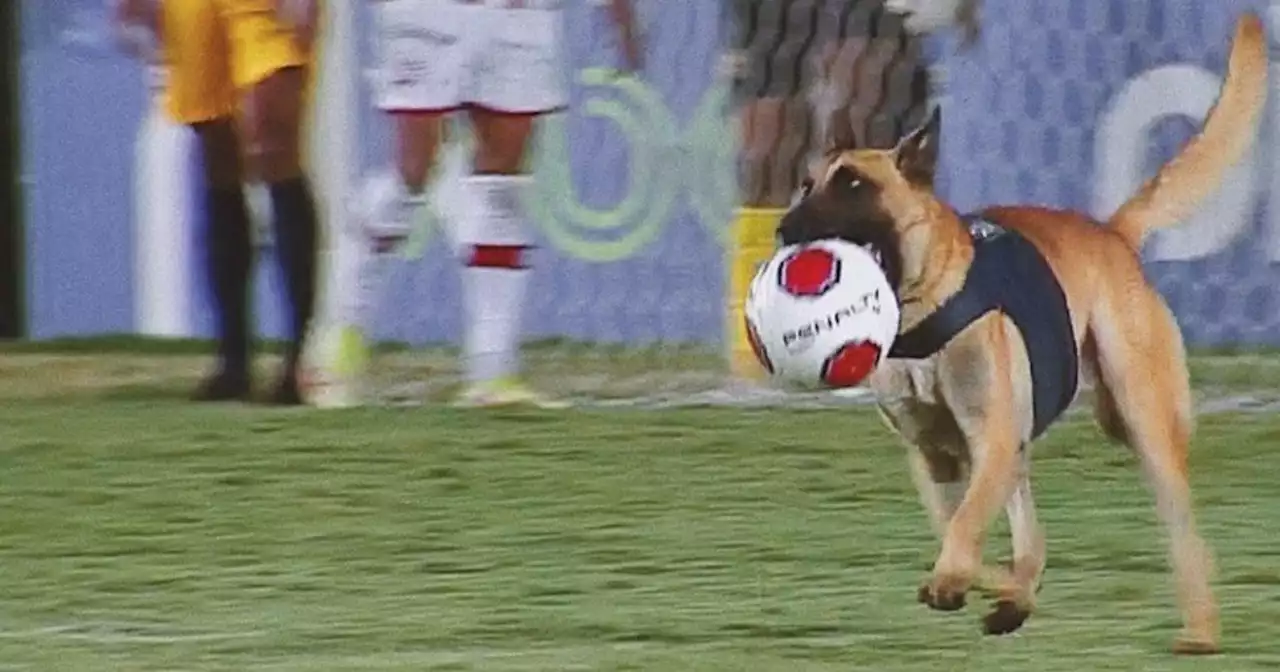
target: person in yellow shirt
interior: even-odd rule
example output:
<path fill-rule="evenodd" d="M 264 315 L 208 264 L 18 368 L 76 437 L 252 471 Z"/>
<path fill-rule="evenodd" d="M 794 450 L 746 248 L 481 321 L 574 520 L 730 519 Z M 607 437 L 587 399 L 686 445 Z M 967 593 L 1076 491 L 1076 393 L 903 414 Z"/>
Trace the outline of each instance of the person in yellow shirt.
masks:
<path fill-rule="evenodd" d="M 217 322 L 218 365 L 193 395 L 196 400 L 247 400 L 251 391 L 251 356 L 248 302 L 253 250 L 250 218 L 242 185 L 249 174 L 266 183 L 271 196 L 276 244 L 289 304 L 290 342 L 283 370 L 270 399 L 279 404 L 301 404 L 298 377 L 303 341 L 314 311 L 318 248 L 315 198 L 301 164 L 303 113 L 314 39 L 319 21 L 319 0 L 118 0 L 116 18 L 134 51 L 162 65 L 167 75 L 163 104 L 168 115 L 195 130 L 202 151 L 205 182 L 205 262 Z"/>

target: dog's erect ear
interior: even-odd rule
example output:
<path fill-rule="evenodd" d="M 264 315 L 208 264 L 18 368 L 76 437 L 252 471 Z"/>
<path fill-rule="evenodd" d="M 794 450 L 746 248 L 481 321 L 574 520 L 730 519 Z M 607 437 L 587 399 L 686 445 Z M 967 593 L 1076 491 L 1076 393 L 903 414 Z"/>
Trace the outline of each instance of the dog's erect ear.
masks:
<path fill-rule="evenodd" d="M 838 152 L 851 151 L 857 149 L 859 145 L 859 139 L 848 113 L 847 108 L 840 108 L 827 115 L 823 145 L 823 150 L 830 152 Z"/>
<path fill-rule="evenodd" d="M 935 107 L 926 123 L 903 139 L 895 149 L 898 169 L 910 182 L 925 185 L 932 185 L 937 166 L 941 124 L 940 108 Z"/>
<path fill-rule="evenodd" d="M 840 122 L 833 124 L 829 136 L 829 148 L 838 151 L 851 151 L 857 148 L 859 144 L 857 136 L 851 123 L 841 120 Z"/>

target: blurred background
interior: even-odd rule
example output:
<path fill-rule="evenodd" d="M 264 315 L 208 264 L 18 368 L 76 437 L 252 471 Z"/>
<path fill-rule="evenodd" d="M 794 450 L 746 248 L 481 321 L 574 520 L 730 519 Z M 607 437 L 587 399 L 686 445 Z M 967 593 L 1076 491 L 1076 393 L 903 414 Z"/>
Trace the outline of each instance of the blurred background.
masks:
<path fill-rule="evenodd" d="M 115 50 L 103 0 L 0 0 L 5 104 L 0 113 L 0 406 L 0 669 L 63 672 L 122 670 L 829 671 L 1177 669 L 1167 651 L 1179 624 L 1164 538 L 1134 455 L 1106 444 L 1088 414 L 1074 408 L 1035 446 L 1036 496 L 1051 550 L 1036 613 L 1016 638 L 978 637 L 979 603 L 946 618 L 917 605 L 915 592 L 938 550 L 894 438 L 868 408 L 865 394 L 785 394 L 762 387 L 739 331 L 743 279 L 773 246 L 772 226 L 825 123 L 818 109 L 846 114 L 861 144 L 892 144 L 931 99 L 943 108 L 941 195 L 962 212 L 1001 202 L 1071 207 L 1104 217 L 1195 130 L 1217 94 L 1235 18 L 1247 8 L 1262 13 L 1275 40 L 1280 11 L 1264 0 L 984 0 L 974 25 L 954 27 L 945 2 L 889 0 L 933 18 L 913 26 L 872 0 L 637 0 L 648 56 L 642 73 L 621 76 L 609 18 L 600 2 L 568 0 L 565 35 L 572 108 L 540 125 L 529 211 L 538 232 L 525 359 L 536 386 L 579 403 L 574 411 L 455 410 L 438 403 L 458 382 L 459 275 L 442 214 L 466 205 L 442 171 L 378 311 L 376 377 L 389 405 L 332 412 L 186 402 L 189 387 L 208 364 L 212 326 L 199 272 L 199 161 L 191 136 L 160 116 L 149 70 Z M 1189 344 L 1199 426 L 1190 458 L 1201 530 L 1217 553 L 1226 655 L 1185 668 L 1234 672 L 1278 669 L 1280 582 L 1276 561 L 1280 315 L 1280 108 L 1272 102 L 1254 150 L 1196 217 L 1149 239 L 1145 268 L 1172 305 Z M 331 0 L 309 137 L 309 165 L 331 230 L 392 180 L 387 122 L 373 108 L 371 6 L 366 0 Z M 262 335 L 284 332 L 272 239 L 262 226 L 255 305 Z M 1008 557 L 1007 526 L 997 521 L 988 551 Z M 459 126 L 444 163 L 466 151 L 467 129 Z"/>
<path fill-rule="evenodd" d="M 742 204 L 738 119 L 744 75 L 732 63 L 746 52 L 766 53 L 777 78 L 792 70 L 806 99 L 822 98 L 822 80 L 846 78 L 873 56 L 833 59 L 824 2 L 639 1 L 648 64 L 636 77 L 620 77 L 606 13 L 596 2 L 569 2 L 565 30 L 572 108 L 541 125 L 536 160 L 537 189 L 529 208 L 541 236 L 528 314 L 530 334 L 567 387 L 587 395 L 602 382 L 640 385 L 624 393 L 706 390 L 721 384 L 729 350 L 740 346 L 731 320 L 735 250 L 735 208 Z M 104 3 L 94 0 L 28 0 L 9 7 L 18 44 L 14 87 L 18 116 L 12 197 L 22 212 L 8 221 L 17 263 L 8 264 L 7 334 L 44 340 L 114 334 L 202 339 L 210 334 L 210 319 L 196 278 L 193 192 L 197 163 L 191 138 L 158 115 L 145 68 L 114 50 Z M 1215 95 L 1234 19 L 1244 8 L 1270 13 L 1269 3 L 1251 0 L 1083 0 L 1075 2 L 986 1 L 979 17 L 981 32 L 971 48 L 960 48 L 961 33 L 944 25 L 906 51 L 891 46 L 888 56 L 932 69 L 927 92 L 945 111 L 941 192 L 961 212 L 996 203 L 1032 203 L 1081 209 L 1103 217 L 1193 132 Z M 1273 345 L 1279 319 L 1273 261 L 1280 257 L 1280 211 L 1270 200 L 1277 183 L 1269 120 L 1256 150 L 1212 202 L 1182 228 L 1157 234 L 1145 250 L 1151 275 L 1172 304 L 1190 344 L 1217 347 Z M 372 105 L 371 4 L 332 2 L 312 128 L 312 170 L 329 200 L 324 209 L 329 225 L 390 177 L 387 127 Z M 451 381 L 451 357 L 430 358 L 459 338 L 458 278 L 439 216 L 427 211 L 395 274 L 376 326 L 380 338 L 413 347 L 426 371 L 400 371 L 405 380 Z M 257 295 L 261 333 L 275 337 L 283 326 L 272 265 L 260 262 Z M 837 31 L 857 39 L 885 30 L 881 13 L 847 14 Z M 435 211 L 446 211 L 456 199 L 446 179 L 435 181 Z M 641 386 L 627 366 L 599 369 L 626 351 L 647 378 Z M 769 159 L 795 165 L 806 148 L 785 143 Z M 792 105 L 783 128 L 805 129 L 813 116 Z M 791 5 L 791 15 L 761 12 L 761 5 Z M 892 142 L 900 129 L 892 124 L 875 132 Z M 890 97 L 893 76 L 884 74 L 882 96 Z M 262 237 L 262 254 L 272 255 L 269 237 Z M 461 128 L 454 152 L 468 141 Z"/>

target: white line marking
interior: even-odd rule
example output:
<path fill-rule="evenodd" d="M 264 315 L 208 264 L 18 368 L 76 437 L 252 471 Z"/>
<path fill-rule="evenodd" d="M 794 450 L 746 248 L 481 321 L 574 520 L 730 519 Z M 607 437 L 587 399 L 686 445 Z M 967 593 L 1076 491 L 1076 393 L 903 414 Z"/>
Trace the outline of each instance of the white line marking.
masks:
<path fill-rule="evenodd" d="M 0 629 L 0 639 L 15 640 L 57 639 L 112 644 L 128 643 L 143 644 L 169 644 L 193 642 L 237 640 L 262 637 L 267 634 L 262 631 L 228 632 L 224 633 L 191 631 L 183 632 L 178 628 L 161 624 L 87 622 L 83 623 L 57 625 L 19 630 Z"/>

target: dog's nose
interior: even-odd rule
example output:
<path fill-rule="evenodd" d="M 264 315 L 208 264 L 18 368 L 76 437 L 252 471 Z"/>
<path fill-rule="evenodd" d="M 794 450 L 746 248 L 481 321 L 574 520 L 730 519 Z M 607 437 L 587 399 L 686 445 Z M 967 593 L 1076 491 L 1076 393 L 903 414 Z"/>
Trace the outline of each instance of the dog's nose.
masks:
<path fill-rule="evenodd" d="M 775 233 L 778 243 L 784 246 L 805 242 L 804 229 L 804 214 L 800 205 L 788 211 L 781 219 Z"/>
<path fill-rule="evenodd" d="M 780 246 L 786 246 L 794 244 L 797 242 L 785 226 L 779 225 L 775 232 L 775 241 Z"/>

